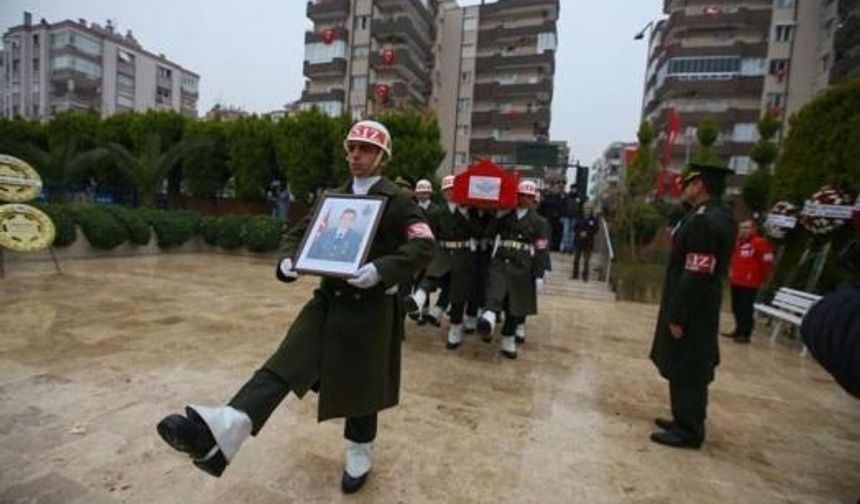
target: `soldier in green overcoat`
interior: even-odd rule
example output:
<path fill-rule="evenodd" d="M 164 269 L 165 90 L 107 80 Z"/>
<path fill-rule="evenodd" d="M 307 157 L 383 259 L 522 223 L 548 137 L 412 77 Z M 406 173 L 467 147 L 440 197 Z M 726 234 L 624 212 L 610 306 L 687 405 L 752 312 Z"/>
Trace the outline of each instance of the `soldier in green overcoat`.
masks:
<path fill-rule="evenodd" d="M 364 483 L 372 465 L 372 444 L 376 436 L 377 412 L 398 404 L 399 396 L 403 318 L 396 293 L 398 284 L 407 281 L 432 259 L 434 235 L 411 195 L 380 175 L 382 164 L 391 156 L 391 138 L 383 125 L 374 121 L 359 121 L 351 129 L 344 143 L 352 181 L 336 191 L 340 193 L 381 196 L 386 202 L 376 233 L 371 242 L 367 261 L 350 280 L 325 277 L 293 323 L 280 346 L 226 406 L 186 406 L 186 414 L 169 415 L 158 424 L 158 432 L 173 448 L 189 455 L 197 467 L 215 476 L 220 475 L 248 436 L 257 434 L 273 411 L 291 391 L 300 398 L 311 389 L 319 392 L 318 417 L 320 421 L 345 416 L 346 459 L 341 484 L 344 493 L 356 492 Z M 310 221 L 309 217 L 286 235 L 276 275 L 281 281 L 292 282 L 299 276 L 292 266 L 298 246 Z"/>
<path fill-rule="evenodd" d="M 661 429 L 650 436 L 654 442 L 675 447 L 699 448 L 704 440 L 708 387 L 714 376 L 714 369 L 719 363 L 718 330 L 723 281 L 726 277 L 735 236 L 736 225 L 732 212 L 721 200 L 725 187 L 725 178 L 730 171 L 722 167 L 693 164 L 684 177 L 684 197 L 691 209 L 673 230 L 672 247 L 666 272 L 659 316 L 650 357 L 662 376 L 669 381 L 672 419 L 656 418 L 655 423 Z"/>
<path fill-rule="evenodd" d="M 446 202 L 431 215 L 431 222 L 436 240 L 436 250 L 434 258 L 416 292 L 405 300 L 406 310 L 416 313 L 436 289 L 443 286 L 447 287 L 447 298 L 450 305 L 449 312 L 450 322 L 447 338 L 447 349 L 457 349 L 461 344 L 464 330 L 463 319 L 467 302 L 475 304 L 476 296 L 475 273 L 477 244 L 475 236 L 478 231 L 468 208 L 453 201 L 453 193 L 454 177 L 450 175 L 443 178 L 442 189 Z"/>
<path fill-rule="evenodd" d="M 501 354 L 514 360 L 517 356 L 516 327 L 524 321 L 526 316 L 537 313 L 537 293 L 542 290 L 544 281 L 544 263 L 540 258 L 547 248 L 548 240 L 544 225 L 532 208 L 537 192 L 535 182 L 523 181 L 518 186 L 518 208 L 510 212 L 504 212 L 489 230 L 489 234 L 494 236 L 494 248 L 490 265 L 486 293 L 486 309 L 478 321 L 477 330 L 488 342 L 494 328 L 498 312 L 505 311 L 505 316 L 502 331 Z"/>

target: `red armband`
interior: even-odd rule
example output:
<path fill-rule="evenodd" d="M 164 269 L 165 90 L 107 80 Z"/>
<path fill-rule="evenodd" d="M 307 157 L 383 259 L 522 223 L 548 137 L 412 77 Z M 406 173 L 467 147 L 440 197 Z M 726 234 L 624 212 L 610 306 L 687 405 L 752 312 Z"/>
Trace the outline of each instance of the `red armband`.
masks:
<path fill-rule="evenodd" d="M 424 239 L 435 240 L 435 237 L 429 225 L 424 222 L 416 222 L 409 225 L 406 230 L 407 240 L 420 239 Z"/>
<path fill-rule="evenodd" d="M 706 274 L 712 274 L 716 265 L 716 259 L 715 255 L 695 253 L 689 253 L 686 255 L 685 270 L 695 273 Z"/>

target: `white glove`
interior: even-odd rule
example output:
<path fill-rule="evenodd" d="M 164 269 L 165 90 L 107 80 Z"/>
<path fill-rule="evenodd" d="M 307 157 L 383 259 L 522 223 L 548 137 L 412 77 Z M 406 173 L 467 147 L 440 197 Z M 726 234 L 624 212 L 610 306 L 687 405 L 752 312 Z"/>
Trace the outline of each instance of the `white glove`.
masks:
<path fill-rule="evenodd" d="M 545 283 L 544 278 L 535 278 L 535 284 L 536 292 L 539 294 L 543 292 Z"/>
<path fill-rule="evenodd" d="M 354 278 L 347 280 L 347 283 L 356 287 L 364 289 L 368 289 L 379 283 L 381 279 L 377 269 L 373 263 L 368 263 L 360 268 L 356 273 Z"/>
<path fill-rule="evenodd" d="M 279 264 L 278 268 L 281 275 L 281 279 L 286 282 L 290 282 L 296 280 L 299 276 L 297 272 L 293 269 L 293 264 L 291 258 L 283 258 Z"/>
<path fill-rule="evenodd" d="M 496 211 L 496 218 L 501 218 L 507 215 L 511 211 L 508 209 L 500 209 Z"/>

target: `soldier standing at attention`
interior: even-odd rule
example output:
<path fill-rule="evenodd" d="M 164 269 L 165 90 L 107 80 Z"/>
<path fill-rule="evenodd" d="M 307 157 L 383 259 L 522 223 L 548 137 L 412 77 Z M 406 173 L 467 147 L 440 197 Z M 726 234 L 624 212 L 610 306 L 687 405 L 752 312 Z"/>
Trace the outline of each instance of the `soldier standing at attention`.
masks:
<path fill-rule="evenodd" d="M 443 178 L 442 187 L 446 205 L 436 213 L 431 220 L 435 231 L 437 249 L 433 261 L 427 270 L 425 277 L 414 294 L 405 300 L 406 311 L 416 312 L 439 286 L 445 284 L 448 288 L 449 313 L 450 321 L 446 345 L 448 349 L 455 349 L 461 345 L 464 330 L 463 321 L 466 305 L 475 301 L 475 286 L 476 248 L 474 222 L 470 217 L 469 209 L 453 201 L 454 176 L 449 175 Z"/>
<path fill-rule="evenodd" d="M 381 175 L 382 165 L 391 157 L 391 139 L 386 127 L 376 121 L 360 121 L 353 125 L 344 143 L 352 180 L 335 191 L 340 193 L 381 196 L 387 199 L 376 234 L 371 241 L 367 262 L 351 280 L 324 277 L 293 323 L 282 343 L 274 353 L 225 406 L 187 406 L 184 414 L 168 415 L 158 425 L 158 434 L 173 448 L 190 456 L 195 466 L 214 476 L 220 476 L 249 435 L 256 436 L 274 410 L 291 391 L 301 398 L 311 389 L 319 392 L 318 421 L 345 417 L 346 456 L 341 485 L 343 493 L 353 493 L 362 487 L 372 467 L 373 444 L 377 428 L 377 412 L 398 404 L 401 360 L 402 316 L 396 295 L 397 285 L 406 282 L 432 259 L 434 243 L 433 234 L 412 196 Z M 279 280 L 290 283 L 298 278 L 292 259 L 310 221 L 310 215 L 285 236 L 276 275 Z"/>
<path fill-rule="evenodd" d="M 525 316 L 537 314 L 537 294 L 542 291 L 544 280 L 543 262 L 538 259 L 549 247 L 544 225 L 532 208 L 537 194 L 536 183 L 523 180 L 518 187 L 518 208 L 513 211 L 502 211 L 490 232 L 495 238 L 486 291 L 486 309 L 478 321 L 477 331 L 486 341 L 490 340 L 497 318 L 497 312 L 505 311 L 504 324 L 502 330 L 501 354 L 511 359 L 517 358 L 516 327 L 525 321 Z"/>
<path fill-rule="evenodd" d="M 684 199 L 692 207 L 673 230 L 672 247 L 667 267 L 659 316 L 650 357 L 663 377 L 669 381 L 672 419 L 656 418 L 655 423 L 661 429 L 650 436 L 653 442 L 675 447 L 698 449 L 704 441 L 708 387 L 714 376 L 714 369 L 719 364 L 718 331 L 723 281 L 726 277 L 735 236 L 735 222 L 732 212 L 721 200 L 725 187 L 725 179 L 731 170 L 717 166 L 693 164 L 684 176 Z"/>
<path fill-rule="evenodd" d="M 433 188 L 431 182 L 426 179 L 421 179 L 416 184 L 414 192 L 418 205 L 422 212 L 425 219 L 433 226 L 431 219 L 439 210 L 439 205 L 432 201 Z M 417 322 L 418 325 L 423 325 L 427 323 L 430 309 L 430 300 L 427 299 L 419 312 L 413 312 L 408 314 L 411 319 Z M 426 270 L 422 270 L 416 277 L 415 281 L 400 293 L 402 298 L 414 293 L 420 283 L 426 274 Z"/>

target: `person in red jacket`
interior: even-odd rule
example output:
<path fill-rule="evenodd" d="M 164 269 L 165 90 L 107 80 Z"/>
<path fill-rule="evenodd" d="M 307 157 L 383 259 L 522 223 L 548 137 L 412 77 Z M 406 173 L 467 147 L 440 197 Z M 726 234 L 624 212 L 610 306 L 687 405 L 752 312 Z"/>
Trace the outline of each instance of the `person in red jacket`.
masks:
<path fill-rule="evenodd" d="M 754 325 L 754 304 L 759 289 L 767 279 L 773 268 L 774 259 L 771 246 L 767 239 L 758 234 L 752 220 L 744 220 L 739 225 L 738 234 L 731 259 L 729 276 L 731 287 L 732 308 L 735 319 L 735 330 L 731 333 L 723 333 L 727 337 L 732 337 L 736 343 L 749 343 Z"/>

